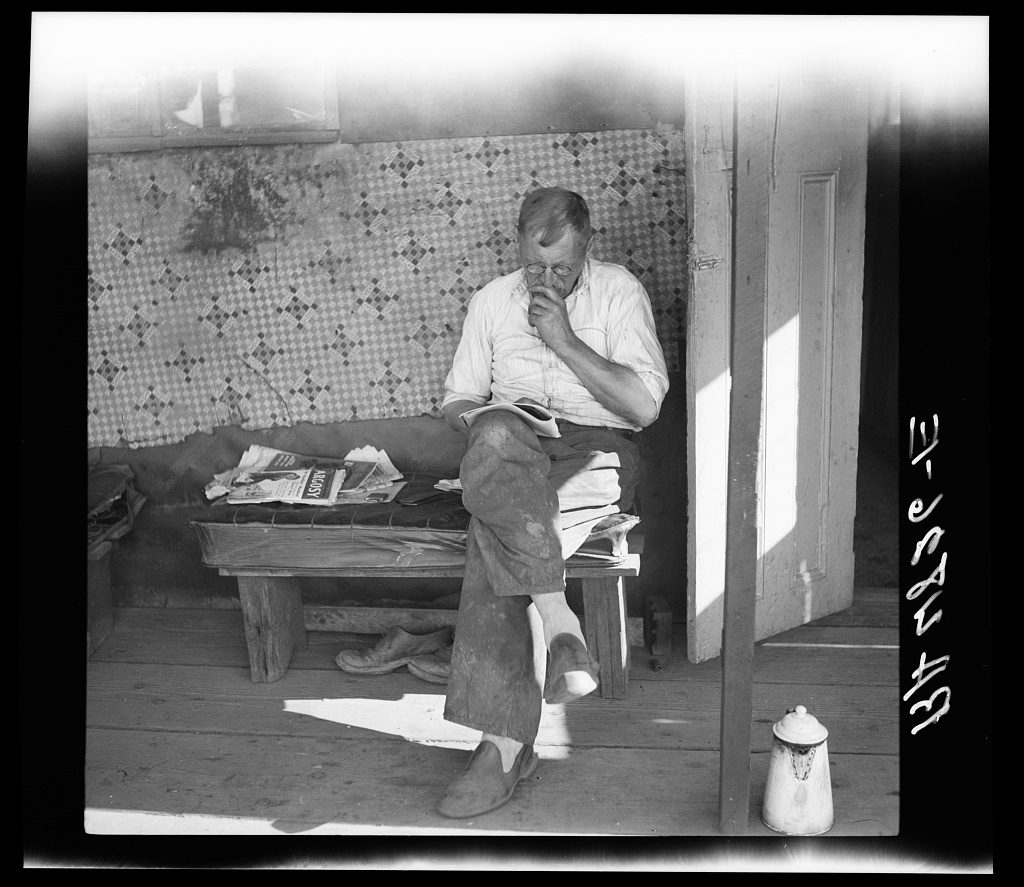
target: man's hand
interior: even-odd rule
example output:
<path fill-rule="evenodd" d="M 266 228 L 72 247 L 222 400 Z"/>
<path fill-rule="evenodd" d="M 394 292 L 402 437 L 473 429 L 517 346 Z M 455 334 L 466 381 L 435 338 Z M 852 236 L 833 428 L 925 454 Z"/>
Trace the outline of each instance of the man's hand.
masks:
<path fill-rule="evenodd" d="M 528 310 L 528 323 L 537 330 L 542 340 L 566 365 L 600 404 L 613 413 L 640 427 L 647 427 L 658 415 L 658 406 L 638 375 L 628 368 L 617 364 L 600 356 L 577 336 L 571 327 L 564 299 L 556 290 L 539 283 L 530 287 L 531 298 Z"/>
<path fill-rule="evenodd" d="M 528 323 L 536 329 L 542 341 L 558 354 L 560 349 L 575 338 L 569 319 L 564 299 L 555 289 L 536 283 L 530 290 L 531 298 L 528 309 Z"/>
<path fill-rule="evenodd" d="M 443 407 L 443 411 L 446 422 L 452 429 L 462 434 L 468 434 L 468 428 L 460 417 L 462 413 L 481 406 L 478 402 L 467 400 L 459 400 L 450 403 Z"/>

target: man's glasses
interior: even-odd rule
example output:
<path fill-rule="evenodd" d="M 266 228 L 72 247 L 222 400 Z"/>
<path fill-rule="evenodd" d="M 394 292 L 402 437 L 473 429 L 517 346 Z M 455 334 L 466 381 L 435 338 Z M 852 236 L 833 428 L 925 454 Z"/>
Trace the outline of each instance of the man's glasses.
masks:
<path fill-rule="evenodd" d="M 536 263 L 525 265 L 527 271 L 532 274 L 538 275 L 543 274 L 549 267 L 558 277 L 567 277 L 573 274 L 573 268 L 563 265 L 550 266 Z"/>

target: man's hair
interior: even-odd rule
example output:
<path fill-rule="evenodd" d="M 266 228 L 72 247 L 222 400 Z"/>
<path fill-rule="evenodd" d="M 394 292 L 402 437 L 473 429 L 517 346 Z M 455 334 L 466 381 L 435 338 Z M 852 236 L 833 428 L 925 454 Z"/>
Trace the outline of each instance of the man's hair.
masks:
<path fill-rule="evenodd" d="M 518 231 L 520 235 L 529 234 L 543 247 L 550 247 L 561 239 L 567 227 L 572 228 L 583 240 L 588 240 L 592 232 L 588 205 L 583 197 L 576 193 L 559 187 L 550 187 L 536 190 L 527 195 L 522 204 L 519 216 Z"/>

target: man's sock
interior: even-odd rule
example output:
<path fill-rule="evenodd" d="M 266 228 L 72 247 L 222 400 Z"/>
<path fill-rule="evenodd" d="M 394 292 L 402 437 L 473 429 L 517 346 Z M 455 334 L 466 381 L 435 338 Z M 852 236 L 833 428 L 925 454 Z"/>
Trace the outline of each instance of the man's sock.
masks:
<path fill-rule="evenodd" d="M 503 737 L 484 733 L 481 738 L 481 741 L 490 741 L 498 748 L 501 753 L 502 765 L 505 773 L 510 772 L 520 751 L 524 744 L 508 737 Z"/>

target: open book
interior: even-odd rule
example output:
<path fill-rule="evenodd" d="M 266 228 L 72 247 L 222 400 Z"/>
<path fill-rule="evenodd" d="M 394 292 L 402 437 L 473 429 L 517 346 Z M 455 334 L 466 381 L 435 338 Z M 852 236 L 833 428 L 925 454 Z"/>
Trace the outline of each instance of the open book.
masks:
<path fill-rule="evenodd" d="M 494 403 L 464 412 L 459 416 L 468 428 L 480 415 L 493 410 L 502 410 L 512 412 L 524 420 L 538 435 L 556 438 L 561 436 L 553 415 L 544 407 L 533 403 L 506 403 Z"/>

